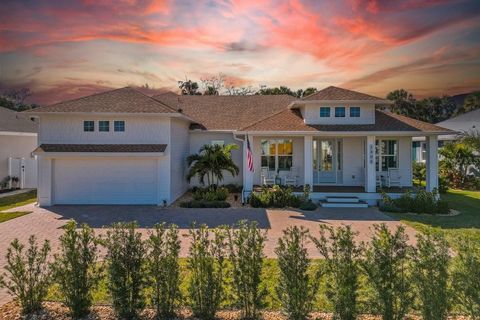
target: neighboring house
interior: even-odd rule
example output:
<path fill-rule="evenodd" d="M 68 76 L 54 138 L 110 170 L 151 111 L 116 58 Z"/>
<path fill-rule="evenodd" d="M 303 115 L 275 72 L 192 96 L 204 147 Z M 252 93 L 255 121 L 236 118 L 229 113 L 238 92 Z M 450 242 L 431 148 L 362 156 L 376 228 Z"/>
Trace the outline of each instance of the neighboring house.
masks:
<path fill-rule="evenodd" d="M 448 129 L 408 118 L 376 110 L 375 105 L 390 104 L 390 101 L 357 92 L 331 86 L 302 99 L 285 95 L 217 96 L 179 96 L 170 92 L 150 98 L 128 87 L 26 111 L 31 115 L 40 118 L 39 145 L 35 153 L 39 156 L 39 201 L 42 206 L 58 204 L 169 204 L 183 194 L 189 187 L 185 180 L 187 155 L 197 152 L 202 145 L 236 143 L 240 150 L 233 152 L 233 159 L 241 169 L 239 177 L 227 177 L 224 183 L 242 184 L 245 195 L 253 191 L 254 186 L 262 183 L 261 172 L 266 170 L 281 176 L 295 168 L 297 184 L 315 186 L 311 197 L 318 198 L 350 188 L 361 198 L 371 203 L 380 197 L 377 191 L 377 176 L 394 168 L 398 171 L 402 186 L 412 186 L 412 162 L 411 149 L 412 137 L 429 136 L 427 189 L 432 190 L 438 186 L 437 135 L 451 133 Z M 253 156 L 254 173 L 248 169 L 246 158 L 247 136 L 250 143 Z"/>
<path fill-rule="evenodd" d="M 438 123 L 435 125 L 445 128 L 455 131 L 455 132 L 450 134 L 444 135 L 439 135 L 438 139 L 440 147 L 446 143 L 451 142 L 456 140 L 460 137 L 456 132 L 460 133 L 464 132 L 475 131 L 480 130 L 480 108 L 446 120 Z M 417 162 L 426 162 L 426 141 L 425 137 L 415 137 L 412 144 L 413 150 L 413 160 Z"/>
<path fill-rule="evenodd" d="M 38 124 L 31 120 L 31 119 L 6 108 L 0 107 L 0 182 L 5 180 L 7 176 L 20 178 L 17 187 L 26 188 L 36 188 L 37 180 L 37 167 L 35 158 L 32 155 L 32 151 L 37 147 L 37 140 Z"/>

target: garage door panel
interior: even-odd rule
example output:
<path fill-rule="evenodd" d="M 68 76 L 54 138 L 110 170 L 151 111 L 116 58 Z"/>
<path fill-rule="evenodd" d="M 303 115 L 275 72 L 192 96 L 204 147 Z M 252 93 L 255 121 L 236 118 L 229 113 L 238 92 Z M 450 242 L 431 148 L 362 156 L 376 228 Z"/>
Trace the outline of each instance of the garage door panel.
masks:
<path fill-rule="evenodd" d="M 54 166 L 54 203 L 59 204 L 157 204 L 157 194 L 157 159 L 130 159 L 86 158 L 84 159 L 56 159 Z"/>

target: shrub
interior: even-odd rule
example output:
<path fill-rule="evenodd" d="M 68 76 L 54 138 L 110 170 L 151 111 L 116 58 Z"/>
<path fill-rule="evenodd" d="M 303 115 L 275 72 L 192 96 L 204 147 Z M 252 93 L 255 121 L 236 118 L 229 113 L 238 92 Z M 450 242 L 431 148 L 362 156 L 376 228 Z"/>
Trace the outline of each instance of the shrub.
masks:
<path fill-rule="evenodd" d="M 408 238 L 405 233 L 405 229 L 401 225 L 392 235 L 385 224 L 374 225 L 374 234 L 369 245 L 365 248 L 364 258 L 361 262 L 362 267 L 374 292 L 373 303 L 375 310 L 381 314 L 384 320 L 398 320 L 403 319 L 412 303 L 412 297 L 410 283 L 410 278 L 407 273 L 410 247 L 407 243 Z"/>
<path fill-rule="evenodd" d="M 413 174 L 413 178 L 417 180 L 421 186 L 422 181 L 426 181 L 426 164 L 422 162 L 413 162 L 412 168 Z"/>
<path fill-rule="evenodd" d="M 213 201 L 224 201 L 228 198 L 229 193 L 228 189 L 223 187 L 210 187 L 208 188 L 198 188 L 193 192 L 193 196 L 194 200 Z"/>
<path fill-rule="evenodd" d="M 97 256 L 97 242 L 93 230 L 86 225 L 82 225 L 81 230 L 77 231 L 77 225 L 75 221 L 70 221 L 65 227 L 65 232 L 60 238 L 60 246 L 61 250 L 60 254 L 56 254 L 52 267 L 54 278 L 58 284 L 65 304 L 68 307 L 73 318 L 80 318 L 89 314 L 92 303 L 92 289 L 97 285 L 99 278 L 98 268 L 96 268 Z"/>
<path fill-rule="evenodd" d="M 107 237 L 105 243 L 108 252 L 106 258 L 108 265 L 109 288 L 112 298 L 113 309 L 119 318 L 130 319 L 138 318 L 138 313 L 142 310 L 145 304 L 145 299 L 143 295 L 143 291 L 145 284 L 143 265 L 145 258 L 145 246 L 141 239 L 141 234 L 136 231 L 137 224 L 133 222 L 129 223 L 117 223 L 112 225 L 112 229 L 107 232 Z"/>
<path fill-rule="evenodd" d="M 437 190 L 430 192 L 420 189 L 414 197 L 409 190 L 400 197 L 396 199 L 390 198 L 386 193 L 382 193 L 382 202 L 380 207 L 381 211 L 407 213 L 406 212 L 436 214 L 447 214 L 451 211 L 448 202 L 440 199 Z"/>
<path fill-rule="evenodd" d="M 213 236 L 212 238 L 207 226 L 203 225 L 196 229 L 194 225 L 190 230 L 191 244 L 189 252 L 188 267 L 191 274 L 188 287 L 189 296 L 193 314 L 200 319 L 214 319 L 222 299 L 223 289 L 223 283 L 225 264 L 225 241 L 226 235 L 223 229 L 217 229 L 213 231 Z"/>
<path fill-rule="evenodd" d="M 178 230 L 176 226 L 172 224 L 168 229 L 163 222 L 162 224 L 156 224 L 148 240 L 148 250 L 147 267 L 150 281 L 153 287 L 152 299 L 156 312 L 157 318 L 162 319 L 175 317 L 175 311 L 181 297 L 179 285 L 180 285 L 180 271 L 179 260 L 180 242 L 178 236 Z"/>
<path fill-rule="evenodd" d="M 266 208 L 270 207 L 283 208 L 288 206 L 296 208 L 300 206 L 302 200 L 301 197 L 294 195 L 291 188 L 287 188 L 275 185 L 271 188 L 267 187 L 262 188 L 261 192 L 257 194 L 256 193 L 252 193 L 249 198 L 249 204 L 253 207 L 261 207 Z"/>
<path fill-rule="evenodd" d="M 438 320 L 447 319 L 449 307 L 449 302 L 447 286 L 448 279 L 449 251 L 448 246 L 443 236 L 438 233 L 425 235 L 417 234 L 417 246 L 414 252 L 413 259 L 413 282 L 417 290 L 421 313 L 424 320 Z"/>
<path fill-rule="evenodd" d="M 278 258 L 278 264 L 280 271 L 280 276 L 276 290 L 280 302 L 289 319 L 296 320 L 301 320 L 306 319 L 313 307 L 314 299 L 319 287 L 318 274 L 313 276 L 309 275 L 308 271 L 310 263 L 306 247 L 308 229 L 307 230 L 302 227 L 290 227 L 283 231 L 283 236 L 279 239 L 275 252 Z"/>
<path fill-rule="evenodd" d="M 228 202 L 224 201 L 202 201 L 193 200 L 191 201 L 180 202 L 180 207 L 187 208 L 228 208 L 231 206 Z"/>
<path fill-rule="evenodd" d="M 40 248 L 37 243 L 36 237 L 32 235 L 28 241 L 28 247 L 25 251 L 25 245 L 21 244 L 18 239 L 13 240 L 7 250 L 5 271 L 0 278 L 0 287 L 6 287 L 10 294 L 18 298 L 22 309 L 22 313 L 27 315 L 39 311 L 42 307 L 42 303 L 47 293 L 48 287 L 51 281 L 51 271 L 47 262 L 47 257 L 50 251 L 49 241 L 45 241 Z"/>
<path fill-rule="evenodd" d="M 357 316 L 357 300 L 359 283 L 358 279 L 359 271 L 359 262 L 360 250 L 356 245 L 354 239 L 355 234 L 349 226 L 337 228 L 336 230 L 331 227 L 320 225 L 320 238 L 311 238 L 321 255 L 325 259 L 326 287 L 326 295 L 333 305 L 334 319 L 345 320 L 354 320 Z"/>
<path fill-rule="evenodd" d="M 311 201 L 310 200 L 308 201 L 302 201 L 300 204 L 299 208 L 300 210 L 309 211 L 313 211 L 317 209 L 317 205 Z"/>
<path fill-rule="evenodd" d="M 472 240 L 466 239 L 461 239 L 459 245 L 458 255 L 454 261 L 452 273 L 452 286 L 455 293 L 455 299 L 464 311 L 473 319 L 480 319 L 480 246 Z"/>
<path fill-rule="evenodd" d="M 263 250 L 266 238 L 266 234 L 261 232 L 256 222 L 250 222 L 242 221 L 237 224 L 237 229 L 229 229 L 228 235 L 229 241 L 229 257 L 232 264 L 233 274 L 233 283 L 236 292 L 239 305 L 241 306 L 244 319 L 256 319 L 258 315 L 258 310 L 261 305 L 262 299 L 265 293 L 264 291 L 260 290 L 261 276 L 264 257 Z"/>

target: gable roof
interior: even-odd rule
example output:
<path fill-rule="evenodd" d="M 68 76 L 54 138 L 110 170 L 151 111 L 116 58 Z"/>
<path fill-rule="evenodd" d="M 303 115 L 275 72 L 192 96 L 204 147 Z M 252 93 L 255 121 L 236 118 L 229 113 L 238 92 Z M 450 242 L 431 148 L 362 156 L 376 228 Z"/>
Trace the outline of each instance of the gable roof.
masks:
<path fill-rule="evenodd" d="M 78 113 L 88 112 L 95 113 L 178 113 L 176 110 L 130 87 L 122 88 L 95 94 L 42 107 L 26 111 L 26 113 L 61 113 L 65 112 Z"/>
<path fill-rule="evenodd" d="M 330 125 L 315 125 L 305 124 L 299 110 L 295 109 L 293 110 L 284 110 L 264 119 L 259 121 L 252 125 L 242 128 L 241 131 L 258 132 L 279 131 L 294 132 L 296 131 L 303 132 L 364 132 L 368 131 L 375 132 L 393 131 L 402 132 L 437 133 L 448 133 L 453 131 L 428 123 L 413 119 L 403 116 L 378 110 L 375 111 L 375 123 L 371 124 L 351 125 L 353 124 Z"/>
<path fill-rule="evenodd" d="M 38 124 L 35 122 L 21 115 L 16 112 L 6 108 L 0 107 L 0 131 L 7 132 L 35 133 L 39 132 L 38 131 Z"/>
<path fill-rule="evenodd" d="M 261 119 L 276 113 L 282 110 L 286 110 L 288 105 L 297 98 L 287 95 L 268 95 L 222 96 L 178 95 L 171 92 L 155 96 L 154 98 L 177 109 L 181 109 L 184 114 L 199 122 L 190 128 L 194 129 L 221 130 L 238 130 L 244 127 L 252 124 Z"/>
<path fill-rule="evenodd" d="M 480 130 L 480 108 L 475 110 L 471 111 L 443 121 L 436 124 L 437 125 L 454 130 L 459 131 Z"/>
<path fill-rule="evenodd" d="M 388 100 L 355 91 L 333 86 L 328 87 L 323 89 L 305 97 L 301 100 L 309 101 L 313 100 L 330 101 L 369 101 L 377 103 L 384 103 L 388 104 L 392 103 Z"/>

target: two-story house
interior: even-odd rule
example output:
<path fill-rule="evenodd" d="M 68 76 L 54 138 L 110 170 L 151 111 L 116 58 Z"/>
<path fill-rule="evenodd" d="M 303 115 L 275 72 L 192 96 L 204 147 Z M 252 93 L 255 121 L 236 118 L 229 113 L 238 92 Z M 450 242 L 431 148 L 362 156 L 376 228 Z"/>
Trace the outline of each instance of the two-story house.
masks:
<path fill-rule="evenodd" d="M 438 186 L 437 135 L 450 134 L 451 130 L 405 117 L 377 110 L 375 106 L 390 104 L 390 101 L 357 92 L 336 87 L 328 87 L 302 99 L 285 95 L 215 96 L 181 96 L 171 93 L 150 97 L 128 87 L 35 109 L 27 113 L 39 118 L 38 148 L 35 152 L 39 159 L 39 203 L 43 206 L 58 204 L 169 204 L 183 194 L 189 187 L 185 179 L 187 154 L 197 153 L 201 145 L 237 143 L 239 151 L 233 151 L 233 159 L 241 169 L 238 177 L 226 177 L 224 183 L 242 184 L 245 196 L 264 182 L 266 172 L 278 178 L 294 172 L 297 186 L 307 184 L 313 187 L 312 197 L 320 199 L 326 195 L 349 192 L 372 204 L 378 199 L 379 178 L 395 168 L 401 187 L 412 186 L 412 137 L 427 136 L 427 189 L 432 190 Z M 249 169 L 246 158 L 247 139 L 253 156 L 253 170 Z"/>

